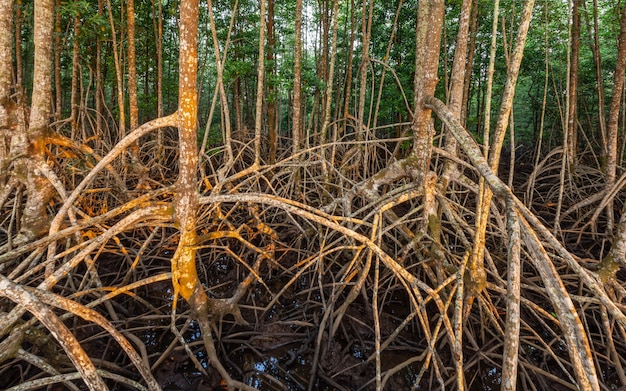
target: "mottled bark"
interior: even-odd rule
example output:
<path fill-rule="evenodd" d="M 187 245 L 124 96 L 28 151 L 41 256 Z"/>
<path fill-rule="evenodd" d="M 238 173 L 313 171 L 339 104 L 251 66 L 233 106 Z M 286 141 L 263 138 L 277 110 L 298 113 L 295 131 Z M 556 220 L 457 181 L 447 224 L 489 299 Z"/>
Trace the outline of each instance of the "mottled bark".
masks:
<path fill-rule="evenodd" d="M 260 17 L 259 36 L 259 43 L 258 54 L 259 62 L 257 72 L 257 85 L 255 111 L 255 153 L 254 166 L 260 166 L 261 144 L 261 139 L 263 112 L 263 106 L 265 66 L 265 34 L 266 28 L 265 24 L 266 0 L 259 0 L 259 13 Z"/>
<path fill-rule="evenodd" d="M 5 185 L 6 179 L 3 174 L 5 167 L 8 163 L 7 159 L 9 154 L 10 132 L 10 118 L 13 105 L 10 102 L 12 74 L 12 35 L 6 34 L 0 34 L 0 188 Z M 13 18 L 12 5 L 12 0 L 0 0 L 0 31 L 12 31 Z"/>
<path fill-rule="evenodd" d="M 8 298 L 22 307 L 26 309 L 41 322 L 60 345 L 75 366 L 81 377 L 90 390 L 97 391 L 106 391 L 108 388 L 100 376 L 99 376 L 93 363 L 85 352 L 76 338 L 68 328 L 50 308 L 42 303 L 35 296 L 24 289 L 7 278 L 0 274 L 0 289 L 1 295 Z"/>
<path fill-rule="evenodd" d="M 521 16 L 512 56 L 509 62 L 508 70 L 497 123 L 494 132 L 494 139 L 489 151 L 488 160 L 491 170 L 497 174 L 502 147 L 509 122 L 520 67 L 535 0 L 526 0 Z M 492 191 L 483 184 L 477 212 L 476 233 L 474 241 L 474 245 L 468 266 L 469 278 L 473 282 L 472 289 L 476 295 L 485 288 L 486 277 L 484 266 L 485 237 L 490 205 L 493 195 Z M 472 303 L 470 298 L 468 304 Z"/>
<path fill-rule="evenodd" d="M 24 64 L 22 52 L 22 27 L 24 16 L 22 0 L 17 0 L 15 10 L 15 35 L 14 39 L 15 45 L 15 88 L 18 95 L 17 99 L 18 103 L 23 104 L 25 99 L 23 82 L 24 76 Z"/>
<path fill-rule="evenodd" d="M 624 79 L 626 67 L 626 6 L 624 6 L 621 14 L 619 44 L 613 82 L 613 93 L 610 105 L 610 109 L 607 127 L 607 141 L 606 184 L 606 188 L 610 190 L 615 183 L 617 162 L 618 126 L 623 88 L 624 88 Z M 607 233 L 612 234 L 613 228 L 612 206 L 609 210 Z"/>
<path fill-rule="evenodd" d="M 24 184 L 26 187 L 27 199 L 22 217 L 20 235 L 27 240 L 31 239 L 45 233 L 48 227 L 48 217 L 46 208 L 53 194 L 53 187 L 39 168 L 45 164 L 45 148 L 44 138 L 48 128 L 51 106 L 52 80 L 54 9 L 54 0 L 36 0 L 34 10 L 34 41 L 35 53 L 32 100 L 29 126 L 26 137 L 19 135 L 14 136 L 16 151 L 11 151 L 17 154 L 26 153 L 27 157 L 16 162 L 16 170 L 19 174 L 25 176 Z"/>
<path fill-rule="evenodd" d="M 302 97 L 301 74 L 302 39 L 302 0 L 296 0 L 295 19 L 295 37 L 294 60 L 294 75 L 293 106 L 292 120 L 293 154 L 297 153 L 300 148 L 302 131 L 302 116 L 301 112 L 302 108 Z"/>
<path fill-rule="evenodd" d="M 54 70 L 55 92 L 55 119 L 60 120 L 62 116 L 62 91 L 61 68 L 61 52 L 62 48 L 61 41 L 62 36 L 61 13 L 59 8 L 60 0 L 56 0 L 55 25 L 54 54 Z"/>
<path fill-rule="evenodd" d="M 13 0 L 0 0 L 0 30 L 6 33 L 0 34 L 0 103 L 4 104 L 5 100 L 9 98 L 12 78 L 12 35 L 5 32 L 10 32 L 13 28 Z"/>
<path fill-rule="evenodd" d="M 414 110 L 412 123 L 413 139 L 413 153 L 416 158 L 415 162 L 418 173 L 416 179 L 418 183 L 424 183 L 424 180 L 430 169 L 430 161 L 434 131 L 431 124 L 431 110 L 423 106 L 424 97 L 433 95 L 439 78 L 437 74 L 438 68 L 442 26 L 445 6 L 443 0 L 429 0 L 418 2 L 418 16 L 416 32 L 416 56 L 414 90 Z"/>
<path fill-rule="evenodd" d="M 365 113 L 367 85 L 367 74 L 369 70 L 369 55 L 371 36 L 371 31 L 373 12 L 373 0 L 363 0 L 362 7 L 362 25 L 361 32 L 362 38 L 361 63 L 359 67 L 359 100 L 357 118 L 356 140 L 361 141 L 365 139 L 365 136 L 363 132 L 369 125 L 365 118 Z"/>
<path fill-rule="evenodd" d="M 506 203 L 507 231 L 509 241 L 507 251 L 507 283 L 506 306 L 505 343 L 504 342 L 502 365 L 502 391 L 515 391 L 517 386 L 517 379 L 520 338 L 520 322 L 521 316 L 520 312 L 521 272 L 522 274 L 520 257 L 521 243 L 519 218 L 512 201 L 508 199 Z"/>
<path fill-rule="evenodd" d="M 566 149 L 570 165 L 574 163 L 577 155 L 577 120 L 578 112 L 577 107 L 579 68 L 580 38 L 580 8 L 582 4 L 582 0 L 574 0 L 572 11 L 571 40 L 570 67 L 569 79 L 568 113 L 566 135 L 565 133 Z"/>
<path fill-rule="evenodd" d="M 109 24 L 111 29 L 112 45 L 112 49 L 115 67 L 117 86 L 117 98 L 119 121 L 119 137 L 122 138 L 126 135 L 126 129 L 125 116 L 124 103 L 123 80 L 122 68 L 120 59 L 120 55 L 118 51 L 118 44 L 111 2 L 110 0 L 107 0 L 107 5 L 109 20 Z"/>
<path fill-rule="evenodd" d="M 234 159 L 232 148 L 232 142 L 231 129 L 230 114 L 226 92 L 223 81 L 223 76 L 224 62 L 221 57 L 219 43 L 217 35 L 217 29 L 214 18 L 212 0 L 207 0 L 210 24 L 213 43 L 214 53 L 216 61 L 217 81 L 216 81 L 219 92 L 220 100 L 220 105 L 224 127 L 223 131 L 224 137 L 224 143 L 227 162 L 224 167 L 228 167 Z M 237 130 L 241 130 L 240 125 L 240 119 L 241 113 L 239 105 L 239 96 L 236 92 L 235 96 L 236 104 L 236 117 L 238 122 L 238 126 Z M 239 77 L 235 82 L 237 88 L 240 86 Z"/>
<path fill-rule="evenodd" d="M 276 108 L 277 94 L 275 86 L 276 67 L 274 54 L 276 39 L 274 25 L 274 0 L 267 0 L 267 15 L 266 19 L 267 33 L 266 58 L 267 66 L 267 70 L 269 81 L 267 84 L 267 114 L 268 128 L 269 152 L 268 163 L 273 165 L 276 161 L 276 157 L 278 142 L 278 129 L 276 117 Z"/>
<path fill-rule="evenodd" d="M 139 126 L 139 121 L 138 116 L 139 112 L 138 108 L 137 91 L 136 49 L 135 46 L 135 19 L 134 0 L 126 0 L 127 10 L 128 59 L 128 83 L 129 105 L 129 118 L 130 132 Z M 134 159 L 137 160 L 139 156 L 139 142 L 131 144 L 131 153 Z"/>
<path fill-rule="evenodd" d="M 472 0 L 463 0 L 459 17 L 459 29 L 456 41 L 454 56 L 452 67 L 450 74 L 451 80 L 449 91 L 448 107 L 457 117 L 460 121 L 464 121 L 461 117 L 463 100 L 463 96 L 467 58 L 468 40 Z M 454 176 L 458 169 L 456 163 L 451 160 L 447 160 L 444 167 L 444 171 L 442 177 L 443 187 L 445 190 L 452 176 Z M 448 133 L 445 140 L 445 148 L 452 156 L 456 156 L 457 152 L 457 144 L 455 139 L 452 135 Z"/>
<path fill-rule="evenodd" d="M 96 128 L 96 134 L 98 137 L 102 137 L 102 122 L 103 100 L 104 91 L 103 91 L 102 68 L 102 40 L 97 38 L 96 47 L 95 70 L 95 81 L 96 85 L 95 90 L 95 106 L 96 116 L 95 120 Z M 97 13 L 99 17 L 102 17 L 104 10 L 104 0 L 98 0 L 98 9 Z"/>
<path fill-rule="evenodd" d="M 197 145 L 197 112 L 198 108 L 197 81 L 197 36 L 199 12 L 198 7 L 198 0 L 185 0 L 180 3 L 180 34 L 178 128 L 179 134 L 179 175 L 177 183 L 177 194 L 175 202 L 176 219 L 179 225 L 180 233 L 180 240 L 172 262 L 173 283 L 178 292 L 185 300 L 190 301 L 194 295 L 205 295 L 198 279 L 195 262 L 196 252 L 196 215 L 198 202 L 197 183 L 198 152 Z"/>
<path fill-rule="evenodd" d="M 72 56 L 72 78 L 71 82 L 70 115 L 71 128 L 72 132 L 71 137 L 74 141 L 78 126 L 78 111 L 80 102 L 79 101 L 79 79 L 80 75 L 79 68 L 79 58 L 80 54 L 79 52 L 80 46 L 79 39 L 81 23 L 79 16 L 74 16 L 74 37 Z"/>

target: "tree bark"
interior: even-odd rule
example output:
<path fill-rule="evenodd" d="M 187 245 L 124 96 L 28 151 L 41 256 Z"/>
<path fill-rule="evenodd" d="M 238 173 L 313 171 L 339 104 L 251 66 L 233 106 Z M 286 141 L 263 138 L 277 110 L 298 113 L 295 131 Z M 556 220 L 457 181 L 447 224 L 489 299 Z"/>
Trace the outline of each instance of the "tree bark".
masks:
<path fill-rule="evenodd" d="M 12 72 L 12 35 L 6 32 L 13 31 L 13 0 L 0 0 L 0 31 L 4 31 L 4 33 L 0 34 L 0 104 L 5 105 L 7 100 L 11 94 Z"/>
<path fill-rule="evenodd" d="M 431 110 L 423 105 L 424 97 L 433 95 L 438 81 L 438 71 L 439 55 L 445 5 L 443 0 L 428 0 L 418 2 L 418 8 L 416 34 L 416 56 L 414 90 L 414 111 L 412 123 L 413 139 L 413 153 L 416 157 L 415 178 L 418 183 L 425 183 L 425 179 L 430 170 L 430 161 L 434 131 L 431 124 Z"/>
<path fill-rule="evenodd" d="M 139 126 L 138 111 L 137 88 L 136 54 L 135 39 L 135 19 L 134 0 L 126 0 L 127 10 L 127 25 L 128 47 L 128 83 L 129 105 L 129 117 L 130 127 L 129 131 L 132 131 Z M 134 160 L 138 160 L 139 154 L 139 143 L 135 141 L 130 148 L 131 154 Z"/>
<path fill-rule="evenodd" d="M 302 0 L 296 0 L 295 19 L 295 37 L 294 60 L 294 78 L 292 127 L 293 146 L 292 150 L 294 154 L 298 152 L 300 148 L 302 131 L 302 113 L 301 115 L 302 103 L 301 69 L 302 45 Z"/>
<path fill-rule="evenodd" d="M 614 186 L 616 177 L 617 157 L 618 131 L 618 122 L 619 118 L 626 66 L 626 6 L 624 6 L 621 14 L 619 44 L 618 45 L 618 55 L 615 68 L 613 84 L 613 91 L 610 108 L 607 130 L 607 139 L 608 143 L 607 148 L 606 181 L 606 187 L 609 191 Z M 607 232 L 612 236 L 613 226 L 613 206 L 608 207 Z"/>
<path fill-rule="evenodd" d="M 266 18 L 267 34 L 266 57 L 268 78 L 267 89 L 267 115 L 268 127 L 269 149 L 269 154 L 268 163 L 273 165 L 276 161 L 277 148 L 278 140 L 278 131 L 276 117 L 276 110 L 277 92 L 275 88 L 276 65 L 274 56 L 275 44 L 276 41 L 274 25 L 274 0 L 267 0 L 267 20 Z"/>
<path fill-rule="evenodd" d="M 580 7 L 583 0 L 573 0 L 572 17 L 571 40 L 570 66 L 569 79 L 569 92 L 566 142 L 567 141 L 566 149 L 568 156 L 569 164 L 575 163 L 577 148 L 577 103 L 578 91 L 577 91 L 579 71 L 580 35 Z"/>
<path fill-rule="evenodd" d="M 33 85 L 31 110 L 29 126 L 26 135 L 16 135 L 17 154 L 24 153 L 26 157 L 19 160 L 16 165 L 16 170 L 27 176 L 24 182 L 26 189 L 27 199 L 22 217 L 20 233 L 22 239 L 30 240 L 45 233 L 48 228 L 48 215 L 46 209 L 49 202 L 53 195 L 53 188 L 48 179 L 44 176 L 40 167 L 46 165 L 45 158 L 46 149 L 44 138 L 48 129 L 51 107 L 52 81 L 54 9 L 54 0 L 36 0 L 34 4 L 34 64 Z"/>
<path fill-rule="evenodd" d="M 500 159 L 501 151 L 509 121 L 521 61 L 534 5 L 534 0 L 526 0 L 521 16 L 514 48 L 509 65 L 497 123 L 494 132 L 494 141 L 489 151 L 488 159 L 489 165 L 495 174 L 497 173 Z M 493 192 L 482 183 L 481 194 L 477 211 L 476 233 L 472 255 L 468 263 L 468 270 L 473 296 L 485 289 L 486 277 L 484 269 L 485 234 Z M 472 300 L 471 296 L 467 303 L 469 309 Z"/>
<path fill-rule="evenodd" d="M 179 142 L 179 176 L 177 182 L 177 195 L 175 201 L 176 219 L 180 228 L 180 240 L 172 261 L 172 275 L 174 285 L 180 295 L 187 301 L 191 303 L 197 294 L 202 298 L 205 294 L 197 276 L 195 260 L 196 254 L 196 216 L 198 205 L 197 180 L 198 155 L 197 144 L 197 112 L 198 108 L 197 83 L 197 36 L 199 12 L 198 7 L 198 0 L 182 0 L 180 4 L 180 37 L 179 72 L 178 124 Z"/>

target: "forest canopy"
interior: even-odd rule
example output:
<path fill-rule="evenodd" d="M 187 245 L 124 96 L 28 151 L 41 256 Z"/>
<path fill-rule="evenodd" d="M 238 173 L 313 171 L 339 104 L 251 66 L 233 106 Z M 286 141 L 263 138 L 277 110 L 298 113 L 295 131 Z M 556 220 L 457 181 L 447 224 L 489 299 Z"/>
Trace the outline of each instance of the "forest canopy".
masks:
<path fill-rule="evenodd" d="M 218 389 L 349 390 L 417 389 L 432 390 L 617 390 L 626 387 L 626 277 L 625 134 L 626 6 L 621 2 L 597 0 L 396 0 L 392 1 L 356 0 L 150 0 L 0 0 L 0 388 L 11 390 L 65 389 L 76 390 L 214 390 Z"/>

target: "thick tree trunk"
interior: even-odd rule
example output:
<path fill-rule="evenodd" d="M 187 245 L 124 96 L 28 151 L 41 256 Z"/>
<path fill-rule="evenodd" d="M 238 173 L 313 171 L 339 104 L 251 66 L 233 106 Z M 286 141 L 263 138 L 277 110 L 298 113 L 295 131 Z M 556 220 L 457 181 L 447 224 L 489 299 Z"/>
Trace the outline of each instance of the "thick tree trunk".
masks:
<path fill-rule="evenodd" d="M 438 67 L 441 36 L 445 5 L 443 0 L 428 0 L 418 2 L 418 17 L 416 33 L 416 56 L 414 90 L 414 114 L 412 122 L 413 140 L 413 153 L 415 157 L 415 178 L 418 183 L 425 183 L 425 179 L 430 170 L 430 161 L 434 131 L 431 124 L 431 110 L 423 106 L 424 97 L 433 95 L 438 81 Z"/>
<path fill-rule="evenodd" d="M 172 261 L 172 272 L 174 287 L 183 298 L 191 303 L 196 297 L 207 297 L 198 279 L 195 262 L 196 252 L 196 216 L 198 205 L 197 180 L 198 155 L 197 142 L 197 119 L 198 101 L 196 80 L 197 76 L 197 41 L 198 19 L 198 0 L 182 0 L 180 6 L 180 36 L 178 127 L 179 135 L 179 175 L 177 183 L 177 195 L 175 201 L 176 218 L 180 228 L 180 240 Z"/>
<path fill-rule="evenodd" d="M 51 111 L 52 85 L 54 6 L 54 0 L 36 0 L 34 11 L 34 64 L 32 101 L 29 126 L 27 131 L 21 125 L 13 137 L 13 155 L 22 157 L 15 161 L 14 169 L 18 178 L 25 178 L 21 179 L 26 189 L 27 199 L 22 216 L 18 242 L 24 240 L 28 241 L 44 234 L 48 230 L 49 221 L 46 208 L 53 195 L 53 189 L 49 180 L 44 176 L 43 172 L 49 171 L 45 160 L 46 148 L 44 140 L 48 128 Z"/>

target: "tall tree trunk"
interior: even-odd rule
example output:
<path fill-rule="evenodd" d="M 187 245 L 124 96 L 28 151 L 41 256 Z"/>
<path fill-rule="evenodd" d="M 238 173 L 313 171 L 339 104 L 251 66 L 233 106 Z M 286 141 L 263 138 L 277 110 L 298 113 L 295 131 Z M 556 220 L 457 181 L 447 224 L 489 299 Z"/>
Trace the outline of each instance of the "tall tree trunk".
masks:
<path fill-rule="evenodd" d="M 128 67 L 129 73 L 128 77 L 129 103 L 129 114 L 130 126 L 129 131 L 132 131 L 139 126 L 138 110 L 137 89 L 136 51 L 135 42 L 135 19 L 134 0 L 126 0 L 127 10 L 128 62 Z M 131 155 L 136 163 L 139 157 L 139 141 L 134 141 L 130 148 Z"/>
<path fill-rule="evenodd" d="M 232 148 L 231 129 L 230 114 L 226 92 L 223 80 L 223 76 L 224 62 L 221 57 L 219 43 L 217 35 L 217 29 L 214 18 L 212 0 L 208 0 L 208 4 L 209 18 L 210 22 L 217 73 L 217 86 L 219 90 L 220 100 L 220 105 L 222 116 L 222 120 L 224 123 L 224 143 L 226 155 L 226 163 L 224 166 L 226 171 L 234 159 Z"/>
<path fill-rule="evenodd" d="M 46 209 L 54 193 L 50 182 L 42 173 L 49 170 L 45 160 L 46 150 L 44 138 L 48 128 L 51 111 L 52 78 L 53 52 L 54 0 L 36 0 L 34 4 L 34 66 L 32 100 L 29 127 L 25 134 L 21 131 L 15 135 L 15 156 L 25 156 L 15 161 L 15 171 L 26 177 L 23 183 L 26 189 L 27 198 L 22 217 L 20 231 L 20 239 L 30 240 L 44 234 L 48 228 L 48 215 Z"/>
<path fill-rule="evenodd" d="M 61 50 L 62 52 L 61 42 L 62 28 L 61 23 L 60 0 L 56 0 L 55 25 L 54 62 L 55 99 L 55 119 L 59 121 L 62 117 L 62 91 L 61 68 Z"/>
<path fill-rule="evenodd" d="M 7 105 L 9 99 L 11 94 L 12 74 L 12 34 L 6 32 L 13 31 L 13 0 L 0 0 L 0 31 L 5 32 L 0 35 L 0 104 L 3 106 Z"/>
<path fill-rule="evenodd" d="M 15 107 L 10 100 L 11 93 L 12 73 L 13 66 L 12 57 L 12 34 L 0 34 L 0 187 L 4 187 L 6 180 L 4 172 L 9 163 L 7 159 L 9 155 L 9 141 L 11 136 L 9 133 L 12 125 L 10 122 L 11 109 Z M 13 0 L 0 0 L 0 31 L 13 31 Z"/>
<path fill-rule="evenodd" d="M 263 98 L 265 67 L 265 34 L 266 28 L 265 24 L 266 18 L 266 0 L 259 0 L 259 13 L 260 17 L 259 36 L 258 62 L 257 79 L 257 85 L 255 111 L 255 152 L 254 167 L 258 167 L 260 164 L 261 152 L 261 136 L 263 112 Z"/>
<path fill-rule="evenodd" d="M 103 103 L 103 98 L 104 94 L 103 87 L 102 64 L 102 40 L 98 38 L 96 42 L 95 78 L 96 85 L 95 90 L 95 106 L 96 116 L 95 120 L 97 137 L 102 137 L 102 125 Z M 103 17 L 104 7 L 104 0 L 98 0 L 98 9 L 97 13 L 99 17 Z"/>
<path fill-rule="evenodd" d="M 361 63 L 359 69 L 360 73 L 359 94 L 359 102 L 357 118 L 356 140 L 361 141 L 365 139 L 363 132 L 363 129 L 368 127 L 369 123 L 365 119 L 365 105 L 367 86 L 367 76 L 369 65 L 369 53 L 371 37 L 371 29 L 373 13 L 373 0 L 369 0 L 369 4 L 366 0 L 363 0 L 362 25 L 362 48 Z"/>
<path fill-rule="evenodd" d="M 623 7 L 620 24 L 620 32 L 618 48 L 618 55 L 614 74 L 612 100 L 611 100 L 607 131 L 608 136 L 606 174 L 606 190 L 610 192 L 615 183 L 617 162 L 618 126 L 622 95 L 624 87 L 624 79 L 626 67 L 626 6 Z M 614 222 L 612 202 L 607 209 L 607 234 L 612 235 Z"/>
<path fill-rule="evenodd" d="M 590 25 L 587 19 L 587 28 L 589 36 L 593 36 L 593 41 L 589 43 L 593 54 L 594 65 L 596 73 L 596 80 L 598 103 L 598 127 L 597 134 L 600 146 L 600 156 L 601 164 L 606 168 L 607 141 L 606 126 L 605 99 L 604 84 L 602 72 L 602 58 L 600 50 L 600 39 L 598 15 L 598 0 L 593 0 L 593 34 L 591 31 Z"/>
<path fill-rule="evenodd" d="M 461 122 L 464 127 L 466 126 L 468 105 L 473 67 L 475 51 L 476 49 L 476 37 L 478 26 L 478 15 L 479 5 L 477 1 L 474 1 L 474 5 L 472 8 L 470 20 L 469 41 L 467 53 L 467 60 L 465 72 L 465 76 L 463 96 L 461 112 L 460 116 Z"/>
<path fill-rule="evenodd" d="M 321 142 L 326 143 L 328 140 L 328 128 L 330 123 L 332 100 L 334 88 L 334 77 L 337 54 L 337 47 L 338 17 L 338 0 L 334 0 L 332 10 L 330 14 L 330 18 L 332 25 L 332 37 L 329 50 L 330 62 L 328 68 L 327 78 L 325 80 L 326 87 L 325 90 L 325 101 L 323 105 L 324 109 L 323 116 L 323 121 L 321 131 Z"/>
<path fill-rule="evenodd" d="M 573 0 L 572 16 L 571 39 L 570 67 L 569 78 L 569 90 L 567 127 L 566 134 L 567 145 L 565 146 L 569 159 L 569 164 L 575 163 L 577 152 L 577 120 L 578 112 L 577 107 L 579 68 L 580 38 L 580 7 L 583 0 Z"/>
<path fill-rule="evenodd" d="M 80 46 L 79 39 L 81 22 L 78 15 L 74 17 L 74 38 L 72 56 L 72 71 L 70 107 L 71 139 L 75 140 L 78 124 L 79 90 L 79 58 L 80 54 L 79 52 Z"/>
<path fill-rule="evenodd" d="M 163 39 L 162 7 L 162 1 L 156 1 L 157 5 L 156 22 L 157 20 L 156 34 L 155 41 L 156 45 L 157 75 L 156 83 L 157 101 L 157 116 L 162 118 L 163 114 L 163 95 L 162 91 L 163 67 L 163 55 L 162 51 Z"/>
<path fill-rule="evenodd" d="M 526 0 L 522 12 L 512 55 L 510 59 L 497 123 L 494 132 L 494 139 L 489 152 L 488 161 L 492 170 L 497 173 L 500 159 L 501 151 L 509 121 L 520 67 L 535 0 Z M 486 276 L 484 268 L 485 235 L 491 202 L 493 195 L 490 189 L 485 186 L 482 180 L 477 212 L 476 233 L 472 253 L 467 266 L 470 285 L 470 294 L 466 303 L 466 312 L 470 308 L 474 297 L 480 293 L 486 286 Z M 486 120 L 489 115 L 486 109 Z M 485 134 L 489 129 L 485 127 Z"/>
<path fill-rule="evenodd" d="M 274 164 L 276 161 L 277 146 L 278 140 L 276 118 L 276 108 L 277 92 L 275 88 L 275 82 L 276 68 L 274 56 L 275 44 L 276 41 L 274 25 L 274 0 L 267 0 L 267 20 L 266 18 L 267 34 L 266 57 L 268 78 L 267 87 L 267 115 L 268 127 L 269 149 L 269 164 Z"/>
<path fill-rule="evenodd" d="M 121 139 L 126 135 L 125 112 L 123 84 L 123 75 L 121 61 L 120 62 L 121 44 L 118 52 L 118 45 L 111 2 L 110 0 L 107 0 L 107 6 L 112 39 L 112 49 L 114 60 L 116 74 L 117 88 L 117 102 L 119 113 L 119 133 L 118 137 Z"/>
<path fill-rule="evenodd" d="M 353 77 L 353 58 L 355 35 L 355 0 L 350 0 L 350 31 L 348 47 L 348 51 L 346 69 L 346 75 L 344 97 L 343 119 L 348 118 L 350 111 Z M 343 121 L 342 129 L 343 129 L 342 133 L 345 132 L 347 121 Z"/>
<path fill-rule="evenodd" d="M 302 132 L 302 116 L 301 112 L 302 106 L 301 64 L 302 58 L 302 0 L 296 0 L 295 19 L 295 38 L 294 61 L 294 79 L 293 102 L 292 127 L 293 147 L 293 152 L 294 154 L 298 152 L 300 148 Z"/>
<path fill-rule="evenodd" d="M 424 97 L 433 95 L 438 81 L 438 64 L 445 5 L 443 0 L 425 0 L 418 3 L 416 35 L 416 57 L 414 87 L 414 113 L 412 121 L 413 141 L 413 153 L 415 157 L 415 180 L 419 183 L 426 183 L 425 180 L 430 171 L 430 163 L 434 130 L 431 124 L 431 110 L 423 106 Z"/>
<path fill-rule="evenodd" d="M 448 98 L 449 101 L 448 106 L 450 110 L 461 123 L 461 116 L 463 105 L 463 95 L 466 69 L 467 67 L 467 55 L 470 20 L 472 0 L 463 0 L 459 17 L 459 28 L 456 42 L 453 62 L 450 74 L 451 82 Z M 452 160 L 447 160 L 445 164 L 441 180 L 443 189 L 447 189 L 449 182 L 453 176 L 455 176 L 458 169 L 457 164 Z M 457 156 L 457 143 L 455 138 L 449 132 L 446 132 L 445 147 L 446 151 L 452 156 Z"/>
<path fill-rule="evenodd" d="M 15 64 L 16 62 L 15 71 L 16 78 L 15 79 L 16 92 L 18 93 L 18 103 L 23 104 L 25 99 L 24 80 L 23 74 L 24 72 L 24 65 L 22 51 L 22 36 L 23 10 L 23 4 L 22 0 L 16 0 L 15 17 Z"/>
<path fill-rule="evenodd" d="M 180 40 L 178 122 L 179 144 L 179 176 L 177 182 L 177 195 L 175 201 L 176 219 L 180 227 L 180 240 L 172 261 L 172 276 L 175 289 L 187 301 L 192 305 L 192 309 L 197 310 L 194 306 L 194 300 L 206 301 L 206 295 L 198 278 L 195 264 L 197 235 L 196 230 L 196 215 L 198 207 L 197 178 L 198 157 L 197 142 L 197 64 L 197 38 L 199 10 L 198 5 L 198 0 L 182 0 L 180 6 Z"/>

